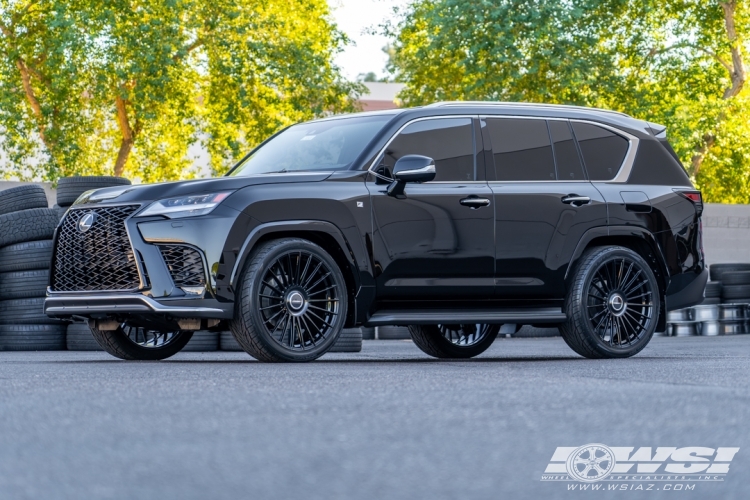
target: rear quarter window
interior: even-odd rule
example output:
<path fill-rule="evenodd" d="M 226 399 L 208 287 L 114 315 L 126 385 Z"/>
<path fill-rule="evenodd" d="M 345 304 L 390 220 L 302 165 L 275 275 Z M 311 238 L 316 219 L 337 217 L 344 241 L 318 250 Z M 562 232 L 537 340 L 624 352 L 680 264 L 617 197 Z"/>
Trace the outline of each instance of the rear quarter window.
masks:
<path fill-rule="evenodd" d="M 629 141 L 623 137 L 607 129 L 591 124 L 572 122 L 573 129 L 583 157 L 584 164 L 590 180 L 595 181 L 608 181 L 614 179 L 622 165 L 629 147 Z"/>

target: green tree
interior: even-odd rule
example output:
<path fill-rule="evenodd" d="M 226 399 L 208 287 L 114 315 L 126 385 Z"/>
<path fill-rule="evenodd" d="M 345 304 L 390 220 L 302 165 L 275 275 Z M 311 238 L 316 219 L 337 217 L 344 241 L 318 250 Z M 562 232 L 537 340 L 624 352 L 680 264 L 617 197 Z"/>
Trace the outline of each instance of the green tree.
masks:
<path fill-rule="evenodd" d="M 396 24 L 384 27 L 395 42 L 389 69 L 408 85 L 401 96 L 407 104 L 420 104 L 436 100 L 500 100 L 563 103 L 608 107 L 669 126 L 670 139 L 691 175 L 710 201 L 750 202 L 750 127 L 744 118 L 749 110 L 743 59 L 747 53 L 748 9 L 743 1 L 660 0 L 572 0 L 565 2 L 548 2 L 541 0 L 415 0 Z"/>
<path fill-rule="evenodd" d="M 345 81 L 331 58 L 347 41 L 330 21 L 326 0 L 0 0 L 0 148 L 8 159 L 1 176 L 52 179 L 77 173 L 125 175 L 147 181 L 192 177 L 187 151 L 190 145 L 200 141 L 210 153 L 213 170 L 220 173 L 255 144 L 285 125 L 322 115 L 354 109 L 359 86 Z"/>

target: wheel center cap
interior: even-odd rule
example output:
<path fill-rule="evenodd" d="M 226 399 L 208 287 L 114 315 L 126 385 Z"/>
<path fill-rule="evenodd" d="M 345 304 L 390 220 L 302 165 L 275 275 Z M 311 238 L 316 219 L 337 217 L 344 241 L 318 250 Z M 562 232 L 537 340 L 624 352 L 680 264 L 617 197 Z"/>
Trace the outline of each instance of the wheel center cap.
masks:
<path fill-rule="evenodd" d="M 608 301 L 609 306 L 613 314 L 620 316 L 625 313 L 626 307 L 626 303 L 624 297 L 618 293 L 614 293 L 616 294 L 611 295 Z"/>
<path fill-rule="evenodd" d="M 289 294 L 286 301 L 289 309 L 294 313 L 302 311 L 305 305 L 305 299 L 303 295 L 298 291 L 294 291 Z"/>

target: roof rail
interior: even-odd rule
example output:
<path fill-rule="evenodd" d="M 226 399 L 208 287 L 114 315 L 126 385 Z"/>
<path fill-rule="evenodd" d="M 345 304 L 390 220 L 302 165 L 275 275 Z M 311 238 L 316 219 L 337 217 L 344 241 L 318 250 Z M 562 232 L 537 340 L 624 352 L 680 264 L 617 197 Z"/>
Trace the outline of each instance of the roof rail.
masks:
<path fill-rule="evenodd" d="M 572 109 L 592 111 L 615 114 L 631 118 L 631 116 L 621 112 L 600 108 L 569 105 L 520 102 L 477 101 L 443 101 L 430 104 L 424 107 L 437 107 L 460 106 L 474 106 L 478 105 L 487 106 L 529 107 L 535 107 L 551 109 Z"/>

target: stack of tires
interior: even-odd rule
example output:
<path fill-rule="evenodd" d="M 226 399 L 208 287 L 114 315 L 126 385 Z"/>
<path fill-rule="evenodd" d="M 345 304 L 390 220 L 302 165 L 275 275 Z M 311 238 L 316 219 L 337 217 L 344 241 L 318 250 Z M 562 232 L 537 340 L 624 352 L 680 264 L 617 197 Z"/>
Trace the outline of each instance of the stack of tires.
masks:
<path fill-rule="evenodd" d="M 59 219 L 58 211 L 48 208 L 47 198 L 43 188 L 37 185 L 23 185 L 0 192 L 0 350 L 54 350 L 65 349 L 65 324 L 49 318 L 42 312 L 49 278 L 49 271 L 52 253 L 52 238 Z"/>
<path fill-rule="evenodd" d="M 70 206 L 86 191 L 116 186 L 131 185 L 130 180 L 121 177 L 101 176 L 76 176 L 59 179 L 57 188 L 55 209 L 61 218 Z M 98 351 L 102 350 L 93 337 L 86 323 L 72 323 L 67 326 L 66 345 L 68 350 L 79 351 Z"/>
<path fill-rule="evenodd" d="M 722 286 L 721 293 L 722 303 L 739 304 L 750 303 L 750 264 L 718 264 L 714 266 L 721 266 L 717 273 Z"/>

